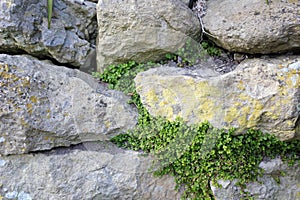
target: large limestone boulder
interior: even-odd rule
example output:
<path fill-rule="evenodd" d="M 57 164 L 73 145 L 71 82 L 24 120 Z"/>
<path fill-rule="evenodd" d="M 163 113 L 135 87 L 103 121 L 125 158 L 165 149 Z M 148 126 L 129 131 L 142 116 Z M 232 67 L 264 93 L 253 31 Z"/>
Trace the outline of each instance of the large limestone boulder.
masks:
<path fill-rule="evenodd" d="M 236 0 L 215 0 L 206 2 L 208 7 L 206 15 L 203 18 L 205 29 L 211 34 L 215 36 L 210 38 L 218 45 L 230 51 L 237 52 L 241 52 L 254 54 L 259 53 L 266 54 L 300 50 L 300 1 L 296 0 L 275 0 L 269 1 L 269 5 L 265 0 L 245 0 L 237 2 Z"/>
<path fill-rule="evenodd" d="M 260 163 L 259 167 L 264 170 L 264 175 L 258 178 L 257 182 L 251 182 L 247 184 L 245 189 L 253 199 L 258 200 L 296 200 L 300 198 L 300 168 L 299 164 L 289 167 L 283 163 L 281 159 L 277 158 L 269 161 L 264 161 Z M 241 189 L 236 183 L 236 181 L 221 180 L 217 182 L 221 185 L 221 187 L 217 187 L 211 184 L 212 191 L 216 200 L 235 200 L 244 199 L 242 194 L 240 193 Z"/>
<path fill-rule="evenodd" d="M 62 199 L 66 200 L 73 199 L 117 200 L 121 199 L 152 200 L 173 200 L 180 199 L 179 193 L 175 191 L 175 183 L 172 177 L 154 178 L 151 171 L 148 170 L 153 159 L 143 156 L 137 152 L 120 150 L 107 143 L 99 144 L 86 144 L 74 147 L 73 149 L 58 149 L 43 153 L 16 155 L 5 157 L 0 157 L 0 199 L 13 199 L 32 200 L 41 199 L 57 200 Z"/>
<path fill-rule="evenodd" d="M 263 131 L 271 133 L 283 140 L 300 139 L 300 101 L 299 97 L 300 93 L 300 64 L 299 57 L 278 57 L 280 58 L 250 59 L 245 61 L 237 66 L 236 70 L 226 74 L 222 75 L 217 74 L 212 70 L 206 68 L 195 70 L 190 70 L 165 66 L 149 70 L 138 74 L 135 80 L 137 91 L 140 95 L 143 103 L 152 115 L 158 115 L 166 117 L 168 119 L 173 120 L 177 117 L 181 117 L 189 123 L 197 123 L 207 120 L 212 123 L 215 127 L 222 128 L 228 128 L 233 127 L 237 128 L 237 133 L 242 132 L 246 129 L 251 128 L 257 128 Z"/>
<path fill-rule="evenodd" d="M 67 146 L 85 141 L 106 140 L 115 135 L 134 127 L 136 123 L 137 113 L 128 103 L 129 98 L 123 95 L 121 92 L 108 90 L 103 86 L 99 85 L 91 76 L 79 71 L 66 68 L 37 60 L 30 56 L 11 56 L 0 53 L 0 154 L 19 154 L 28 152 L 48 149 L 60 146 Z"/>
<path fill-rule="evenodd" d="M 97 6 L 98 31 L 97 48 L 97 67 L 98 71 L 102 72 L 106 66 L 110 64 L 123 63 L 132 60 L 139 62 L 155 61 L 164 58 L 165 54 L 176 51 L 185 44 L 188 39 L 196 43 L 200 37 L 200 24 L 198 19 L 186 5 L 181 0 L 138 0 L 117 0 L 113 1 L 109 0 L 99 0 Z"/>
<path fill-rule="evenodd" d="M 40 58 L 46 58 L 51 59 L 60 63 L 66 64 L 77 67 L 88 67 L 95 57 L 95 43 L 97 31 L 96 10 L 96 3 L 85 1 L 63 0 L 54 0 L 53 14 L 51 28 L 48 30 L 47 13 L 47 0 L 31 0 L 33 1 L 21 0 L 17 1 L 13 0 L 1 0 L 0 5 L 0 52 L 16 53 L 20 54 L 25 52 Z"/>

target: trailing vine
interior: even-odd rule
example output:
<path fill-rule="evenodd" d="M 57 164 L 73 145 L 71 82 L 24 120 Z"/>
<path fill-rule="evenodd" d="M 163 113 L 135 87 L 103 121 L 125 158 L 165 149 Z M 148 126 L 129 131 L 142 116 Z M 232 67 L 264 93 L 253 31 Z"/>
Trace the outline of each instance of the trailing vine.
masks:
<path fill-rule="evenodd" d="M 135 150 L 141 150 L 147 154 L 152 154 L 156 156 L 156 160 L 153 164 L 152 168 L 155 175 L 160 176 L 167 174 L 174 176 L 177 185 L 176 188 L 185 190 L 182 196 L 183 199 L 205 199 L 209 200 L 214 199 L 211 189 L 211 184 L 218 185 L 217 180 L 221 179 L 228 180 L 232 180 L 237 179 L 239 185 L 243 191 L 247 182 L 256 180 L 263 172 L 258 166 L 263 159 L 279 157 L 290 165 L 292 165 L 296 162 L 300 163 L 300 141 L 284 142 L 277 139 L 274 135 L 262 133 L 260 130 L 248 130 L 244 135 L 235 135 L 235 129 L 226 130 L 217 129 L 207 122 L 191 125 L 187 125 L 181 118 L 174 121 L 169 121 L 161 117 L 154 117 L 150 115 L 141 102 L 139 96 L 136 92 L 134 87 L 133 78 L 137 73 L 155 66 L 153 63 L 146 65 L 141 65 L 131 62 L 126 64 L 110 66 L 103 74 L 96 73 L 93 75 L 108 83 L 112 89 L 119 89 L 132 96 L 130 103 L 134 103 L 137 107 L 139 111 L 139 118 L 137 127 L 125 134 L 121 134 L 112 138 L 111 141 L 120 147 Z M 243 192 L 245 199 L 251 198 L 250 194 Z"/>

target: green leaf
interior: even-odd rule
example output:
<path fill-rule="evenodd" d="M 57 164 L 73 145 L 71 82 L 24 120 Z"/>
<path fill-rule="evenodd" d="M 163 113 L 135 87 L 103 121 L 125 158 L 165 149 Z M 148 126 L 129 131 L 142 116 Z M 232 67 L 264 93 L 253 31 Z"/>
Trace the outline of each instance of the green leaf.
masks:
<path fill-rule="evenodd" d="M 51 22 L 53 7 L 53 0 L 48 0 L 47 4 L 48 18 L 48 28 L 49 30 L 51 26 Z"/>

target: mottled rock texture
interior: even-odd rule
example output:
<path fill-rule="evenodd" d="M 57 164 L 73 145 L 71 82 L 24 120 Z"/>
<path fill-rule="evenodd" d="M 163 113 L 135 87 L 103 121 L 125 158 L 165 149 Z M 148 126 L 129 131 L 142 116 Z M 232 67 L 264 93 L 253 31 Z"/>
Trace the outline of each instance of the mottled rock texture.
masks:
<path fill-rule="evenodd" d="M 246 191 L 250 194 L 253 199 L 258 200 L 295 200 L 300 199 L 300 166 L 297 164 L 291 167 L 289 167 L 283 163 L 281 159 L 273 159 L 273 160 L 261 162 L 259 167 L 265 170 L 265 171 L 263 176 L 258 178 L 257 182 L 248 183 L 246 187 Z M 240 192 L 241 188 L 236 185 L 236 181 L 226 181 L 220 180 L 219 183 L 222 187 L 218 187 L 211 185 L 214 196 L 216 200 L 237 200 L 244 199 Z"/>
<path fill-rule="evenodd" d="M 143 103 L 152 115 L 156 115 L 164 116 L 169 119 L 173 120 L 177 117 L 181 117 L 189 123 L 195 123 L 207 120 L 212 123 L 215 127 L 223 128 L 236 127 L 238 133 L 250 128 L 257 128 L 265 132 L 272 133 L 282 140 L 300 139 L 300 121 L 299 117 L 300 111 L 299 107 L 300 103 L 300 64 L 299 57 L 281 57 L 279 58 L 253 59 L 247 60 L 237 66 L 236 70 L 223 75 L 218 75 L 211 70 L 207 69 L 189 70 L 165 66 L 158 68 L 148 70 L 137 75 L 135 82 Z"/>
<path fill-rule="evenodd" d="M 236 0 L 214 0 L 212 1 L 207 1 L 208 8 L 206 14 L 203 18 L 204 28 L 211 34 L 215 36 L 210 38 L 222 47 L 230 51 L 237 52 L 249 53 L 253 54 L 260 53 L 266 54 L 271 53 L 277 53 L 289 51 L 300 51 L 300 1 L 296 0 L 277 0 L 269 1 L 269 5 L 265 0 L 245 0 L 237 2 Z"/>
<path fill-rule="evenodd" d="M 164 53 L 175 53 L 182 47 L 198 46 L 201 35 L 200 22 L 187 6 L 188 0 L 54 0 L 54 7 L 51 28 L 47 29 L 47 0 L 0 0 L 0 52 L 5 54 L 0 54 L 0 200 L 14 199 L 23 200 L 47 199 L 54 200 L 77 200 L 82 199 L 115 200 L 180 200 L 180 192 L 174 190 L 175 184 L 172 177 L 154 178 L 149 168 L 154 158 L 140 153 L 118 148 L 107 140 L 114 136 L 134 127 L 137 121 L 137 111 L 127 103 L 129 98 L 120 92 L 108 90 L 105 85 L 97 83 L 92 77 L 77 70 L 68 69 L 63 66 L 79 68 L 89 72 L 95 67 L 96 53 L 98 61 L 98 71 L 102 72 L 107 65 L 126 62 L 132 60 L 139 62 L 155 61 L 164 58 Z M 215 66 L 202 62 L 192 70 L 182 69 L 166 66 L 140 73 L 135 80 L 144 104 L 153 115 L 162 115 L 173 121 L 178 115 L 189 123 L 194 123 L 208 120 L 215 126 L 220 128 L 235 127 L 241 132 L 245 129 L 255 127 L 275 135 L 283 140 L 300 139 L 300 58 L 296 56 L 246 60 L 232 72 L 222 75 L 214 71 Z M 210 0 L 203 20 L 206 30 L 216 37 L 211 38 L 219 45 L 233 52 L 253 53 L 278 53 L 288 51 L 300 51 L 300 23 L 299 0 L 271 0 L 268 6 L 264 0 L 245 0 L 241 1 L 227 0 Z M 254 199 L 263 200 L 291 200 L 300 199 L 300 171 L 299 164 L 289 168 L 279 159 L 259 163 L 266 172 L 257 181 L 247 184 L 247 189 Z M 211 185 L 216 200 L 238 200 L 243 198 L 235 181 L 220 180 L 221 189 Z M 196 55 L 194 50 L 186 57 Z M 96 40 L 98 44 L 97 53 L 95 48 Z M 57 66 L 48 61 L 42 59 L 52 60 Z M 11 56 L 24 53 L 29 55 Z"/>
<path fill-rule="evenodd" d="M 179 193 L 174 190 L 175 186 L 173 177 L 154 178 L 148 169 L 151 165 L 152 159 L 144 156 L 137 152 L 121 150 L 108 143 L 97 144 L 83 144 L 80 148 L 66 149 L 57 149 L 47 153 L 41 153 L 25 155 L 14 155 L 6 157 L 0 157 L 0 199 L 15 199 L 30 200 L 41 199 L 56 200 L 60 199 L 69 200 L 89 199 L 102 200 L 129 200 L 133 199 L 140 200 L 173 200 L 180 199 Z"/>
<path fill-rule="evenodd" d="M 133 0 L 99 0 L 97 6 L 98 31 L 97 48 L 97 67 L 99 72 L 103 71 L 105 67 L 110 64 L 123 63 L 132 60 L 139 62 L 155 61 L 164 58 L 166 53 L 175 52 L 186 43 L 187 39 L 191 39 L 194 43 L 200 39 L 201 32 L 199 20 L 185 4 L 179 0 L 141 0 L 137 1 Z"/>
<path fill-rule="evenodd" d="M 136 123 L 137 113 L 127 102 L 129 98 L 123 95 L 121 92 L 108 90 L 103 86 L 99 85 L 91 76 L 79 71 L 53 65 L 49 63 L 37 60 L 30 56 L 13 56 L 0 54 L 0 154 L 18 154 L 32 151 L 49 149 L 59 146 L 67 146 L 85 141 L 106 140 L 115 135 L 134 127 Z"/>
<path fill-rule="evenodd" d="M 47 15 L 47 0 L 1 0 L 0 5 L 0 52 L 15 53 L 27 53 L 40 58 L 47 58 L 52 59 L 60 63 L 66 64 L 77 67 L 87 67 L 95 57 L 95 44 L 97 31 L 96 8 L 96 4 L 91 2 L 86 1 L 81 4 L 73 0 L 54 0 L 53 14 L 51 28 L 48 30 Z"/>

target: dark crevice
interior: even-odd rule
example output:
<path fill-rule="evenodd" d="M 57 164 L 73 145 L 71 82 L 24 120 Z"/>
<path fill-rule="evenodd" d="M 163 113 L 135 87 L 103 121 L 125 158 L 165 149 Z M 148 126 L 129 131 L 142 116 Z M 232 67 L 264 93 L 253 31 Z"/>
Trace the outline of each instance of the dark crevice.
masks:
<path fill-rule="evenodd" d="M 12 51 L 6 51 L 4 50 L 0 51 L 0 54 L 5 54 L 13 56 L 16 55 L 29 55 L 34 57 L 41 61 L 45 60 L 49 60 L 50 61 L 55 65 L 65 67 L 72 69 L 79 69 L 79 67 L 71 65 L 72 64 L 66 63 L 61 63 L 54 59 L 49 56 L 35 54 L 31 54 L 23 50 L 19 49 L 18 50 Z"/>
<path fill-rule="evenodd" d="M 227 50 L 217 45 L 215 42 L 205 35 L 203 35 L 203 38 L 201 42 L 206 41 L 204 42 L 208 42 L 212 44 L 216 47 L 220 49 L 225 53 L 228 54 L 233 60 L 233 55 L 236 53 L 242 54 L 246 56 L 248 57 L 246 58 L 260 58 L 266 56 L 270 57 L 271 58 L 275 58 L 279 56 L 287 56 L 296 55 L 300 55 L 300 48 L 295 48 L 291 50 L 283 52 L 275 53 L 264 54 L 260 53 L 252 54 L 244 52 L 236 52 Z"/>
<path fill-rule="evenodd" d="M 295 124 L 295 125 L 296 139 L 297 137 L 300 141 L 300 113 L 298 117 L 298 118 Z"/>
<path fill-rule="evenodd" d="M 189 7 L 191 9 L 192 9 L 194 4 L 197 0 L 189 0 L 188 8 Z"/>
<path fill-rule="evenodd" d="M 37 155 L 37 154 L 52 155 L 63 155 L 71 153 L 76 150 L 83 151 L 93 151 L 98 152 L 109 153 L 113 155 L 115 155 L 119 153 L 124 153 L 126 150 L 118 147 L 113 143 L 109 141 L 91 141 L 87 142 L 83 142 L 76 144 L 72 144 L 69 146 L 64 146 L 54 147 L 50 149 L 31 151 L 26 154 Z"/>
<path fill-rule="evenodd" d="M 92 30 L 94 31 L 87 33 L 89 34 L 88 37 L 88 42 L 92 45 L 96 45 L 97 36 L 98 32 L 97 16 L 96 14 L 94 17 L 92 17 L 90 24 L 89 23 L 86 27 L 95 27 L 97 28 Z"/>
<path fill-rule="evenodd" d="M 27 154 L 31 154 L 33 155 L 37 154 L 54 155 L 63 155 L 68 154 L 75 150 L 87 151 L 85 150 L 87 150 L 82 142 L 78 144 L 73 144 L 69 146 L 52 147 L 54 148 L 43 150 L 31 151 Z"/>

